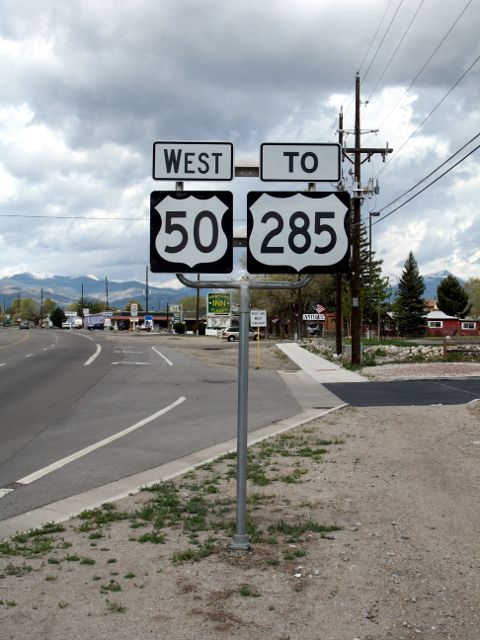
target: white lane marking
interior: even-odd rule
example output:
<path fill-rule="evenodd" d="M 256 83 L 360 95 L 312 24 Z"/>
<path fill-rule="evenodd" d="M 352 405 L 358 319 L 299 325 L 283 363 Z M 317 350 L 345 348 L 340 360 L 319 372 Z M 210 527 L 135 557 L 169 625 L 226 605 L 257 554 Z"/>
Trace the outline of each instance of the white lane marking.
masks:
<path fill-rule="evenodd" d="M 84 366 L 88 366 L 97 358 L 101 351 L 101 346 L 98 344 L 96 344 L 96 351 L 84 364 Z"/>
<path fill-rule="evenodd" d="M 50 473 L 104 446 L 142 427 L 175 408 L 185 401 L 186 397 L 181 396 L 175 402 L 131 426 L 121 431 L 98 442 L 88 446 L 74 453 L 22 478 L 17 481 L 18 484 L 29 484 Z"/>
<path fill-rule="evenodd" d="M 144 352 L 138 350 L 128 349 L 114 348 L 114 353 L 129 354 L 141 354 Z"/>
<path fill-rule="evenodd" d="M 6 364 L 6 363 L 0 363 L 0 367 L 7 365 Z"/>
<path fill-rule="evenodd" d="M 94 340 L 90 335 L 80 332 L 79 331 L 76 335 L 80 336 L 87 339 L 91 341 L 95 341 Z"/>
<path fill-rule="evenodd" d="M 150 366 L 152 364 L 149 362 L 144 362 L 136 361 L 138 362 L 130 361 L 117 361 L 110 363 L 113 365 L 146 365 Z"/>
<path fill-rule="evenodd" d="M 0 498 L 1 498 L 5 496 L 12 491 L 14 490 L 12 489 L 4 489 L 0 488 Z"/>
<path fill-rule="evenodd" d="M 164 355 L 153 346 L 152 349 L 155 353 L 161 357 L 166 361 L 168 365 L 173 366 L 173 363 Z"/>
<path fill-rule="evenodd" d="M 26 353 L 25 358 L 29 358 L 34 356 L 36 354 L 30 353 L 32 354 L 27 354 Z"/>

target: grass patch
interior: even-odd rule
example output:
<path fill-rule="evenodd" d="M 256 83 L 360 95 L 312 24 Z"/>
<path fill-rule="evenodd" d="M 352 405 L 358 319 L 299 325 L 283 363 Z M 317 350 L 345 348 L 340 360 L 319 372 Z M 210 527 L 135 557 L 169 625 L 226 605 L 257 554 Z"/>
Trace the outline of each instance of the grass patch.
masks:
<path fill-rule="evenodd" d="M 122 588 L 120 584 L 114 579 L 110 579 L 109 583 L 107 584 L 101 585 L 100 590 L 102 594 L 110 592 L 118 592 L 122 591 Z"/>
<path fill-rule="evenodd" d="M 122 511 L 118 511 L 117 506 L 111 503 L 104 503 L 99 507 L 89 510 L 85 510 L 80 513 L 78 517 L 82 520 L 88 522 L 83 524 L 84 527 L 90 526 L 92 528 L 99 528 L 104 525 L 114 522 L 120 521 L 128 518 L 130 514 Z"/>
<path fill-rule="evenodd" d="M 154 544 L 164 544 L 166 539 L 164 535 L 155 531 L 150 533 L 146 533 L 136 539 L 136 541 L 143 544 L 148 542 Z"/>
<path fill-rule="evenodd" d="M 15 565 L 10 563 L 5 566 L 4 574 L 0 574 L 0 579 L 8 575 L 11 576 L 21 577 L 32 571 L 32 566 L 24 563 L 21 565 Z"/>
<path fill-rule="evenodd" d="M 306 521 L 297 523 L 288 523 L 284 521 L 279 521 L 268 526 L 268 531 L 273 534 L 278 533 L 282 534 L 288 538 L 290 542 L 298 542 L 306 532 L 315 532 L 324 535 L 341 529 L 341 527 L 334 525 L 326 525 L 315 522 L 311 520 Z"/>
<path fill-rule="evenodd" d="M 125 613 L 127 609 L 126 608 L 126 607 L 116 602 L 107 600 L 107 611 L 110 613 Z"/>
<path fill-rule="evenodd" d="M 197 549 L 189 549 L 172 554 L 172 563 L 191 562 L 196 562 L 214 553 L 216 546 L 216 540 L 212 538 L 207 538 L 204 542 L 199 545 Z"/>
<path fill-rule="evenodd" d="M 260 592 L 255 588 L 250 585 L 246 584 L 244 584 L 240 586 L 239 591 L 239 595 L 243 597 L 260 597 Z"/>

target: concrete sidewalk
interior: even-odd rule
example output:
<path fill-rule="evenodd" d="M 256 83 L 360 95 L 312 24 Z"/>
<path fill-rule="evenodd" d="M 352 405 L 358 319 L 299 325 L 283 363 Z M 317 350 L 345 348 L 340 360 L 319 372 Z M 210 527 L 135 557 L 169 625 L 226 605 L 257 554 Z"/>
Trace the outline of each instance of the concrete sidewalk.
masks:
<path fill-rule="evenodd" d="M 328 360 L 310 352 L 296 343 L 280 343 L 276 346 L 282 351 L 307 374 L 317 382 L 321 384 L 329 383 L 350 382 L 365 382 L 368 380 L 360 375 L 344 368 Z"/>

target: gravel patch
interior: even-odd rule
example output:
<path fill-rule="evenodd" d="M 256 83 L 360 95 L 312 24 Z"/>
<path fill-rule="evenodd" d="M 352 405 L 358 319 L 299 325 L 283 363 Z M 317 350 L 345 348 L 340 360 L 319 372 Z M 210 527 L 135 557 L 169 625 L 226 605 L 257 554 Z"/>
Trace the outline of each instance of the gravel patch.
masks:
<path fill-rule="evenodd" d="M 377 380 L 420 379 L 426 378 L 455 377 L 469 377 L 480 376 L 480 363 L 455 363 L 410 363 L 381 365 L 362 369 L 361 374 L 370 379 Z"/>

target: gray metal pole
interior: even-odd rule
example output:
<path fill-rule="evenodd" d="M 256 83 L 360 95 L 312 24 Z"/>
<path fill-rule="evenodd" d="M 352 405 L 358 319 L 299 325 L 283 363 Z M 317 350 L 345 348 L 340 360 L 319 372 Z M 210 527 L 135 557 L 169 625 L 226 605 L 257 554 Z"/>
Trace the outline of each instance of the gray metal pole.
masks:
<path fill-rule="evenodd" d="M 249 356 L 249 333 L 250 295 L 249 284 L 246 280 L 240 284 L 239 325 L 238 391 L 237 440 L 237 493 L 236 516 L 236 531 L 229 546 L 230 550 L 237 550 L 248 551 L 251 547 L 247 533 L 246 513 L 247 493 L 247 462 L 248 450 L 247 446 L 248 430 L 248 378 Z"/>
<path fill-rule="evenodd" d="M 312 275 L 306 275 L 299 281 L 283 281 L 266 282 L 251 280 L 233 281 L 229 280 L 211 281 L 191 281 L 183 275 L 176 273 L 177 277 L 182 284 L 196 289 L 205 288 L 230 288 L 239 290 L 240 297 L 239 314 L 238 398 L 237 427 L 237 493 L 236 516 L 236 531 L 229 546 L 230 550 L 248 551 L 251 547 L 248 537 L 246 527 L 247 500 L 248 450 L 248 373 L 249 345 L 248 341 L 250 308 L 250 289 L 294 289 L 306 286 L 312 280 Z"/>

